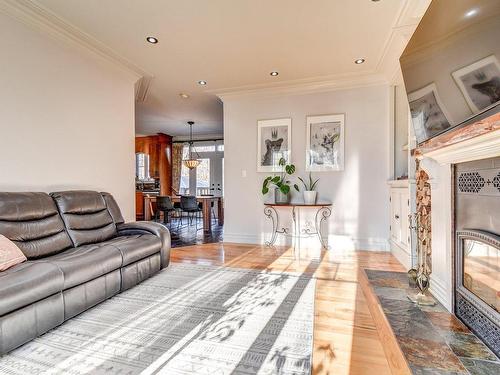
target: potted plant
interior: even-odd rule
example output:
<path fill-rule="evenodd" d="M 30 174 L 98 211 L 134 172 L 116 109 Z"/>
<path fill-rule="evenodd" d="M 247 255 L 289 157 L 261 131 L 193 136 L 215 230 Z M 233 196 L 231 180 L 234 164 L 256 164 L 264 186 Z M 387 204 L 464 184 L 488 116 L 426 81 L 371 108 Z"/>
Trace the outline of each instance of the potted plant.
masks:
<path fill-rule="evenodd" d="M 294 164 L 286 164 L 286 160 L 282 157 L 277 164 L 282 168 L 282 170 L 279 175 L 269 176 L 263 181 L 262 192 L 263 195 L 267 194 L 271 185 L 275 185 L 275 204 L 288 204 L 290 201 L 290 186 L 291 182 L 288 180 L 286 178 L 294 173 L 296 169 Z M 294 184 L 294 188 L 299 191 L 298 185 Z"/>
<path fill-rule="evenodd" d="M 299 179 L 303 184 L 305 188 L 303 192 L 304 202 L 307 205 L 314 205 L 316 202 L 317 197 L 317 193 L 315 190 L 317 184 L 319 180 L 319 178 L 314 181 L 313 182 L 312 176 L 310 171 L 309 176 L 309 180 L 307 184 L 301 177 L 298 177 Z"/>

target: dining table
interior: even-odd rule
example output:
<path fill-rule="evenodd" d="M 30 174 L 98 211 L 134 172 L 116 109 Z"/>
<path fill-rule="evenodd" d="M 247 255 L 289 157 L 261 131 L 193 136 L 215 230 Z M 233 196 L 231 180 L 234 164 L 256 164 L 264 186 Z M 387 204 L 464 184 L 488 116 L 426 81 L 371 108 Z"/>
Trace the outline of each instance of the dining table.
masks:
<path fill-rule="evenodd" d="M 222 196 L 206 195 L 196 196 L 197 201 L 202 204 L 203 222 L 203 231 L 207 233 L 211 232 L 212 228 L 211 211 L 211 207 L 212 203 L 217 203 L 217 207 L 218 225 L 222 226 L 224 223 L 224 217 L 223 198 Z M 153 205 L 156 201 L 157 195 L 152 195 L 144 194 L 144 205 L 145 209 L 144 216 L 144 220 L 150 221 L 154 215 Z M 175 203 L 180 202 L 181 196 L 175 195 L 170 197 L 172 202 Z"/>

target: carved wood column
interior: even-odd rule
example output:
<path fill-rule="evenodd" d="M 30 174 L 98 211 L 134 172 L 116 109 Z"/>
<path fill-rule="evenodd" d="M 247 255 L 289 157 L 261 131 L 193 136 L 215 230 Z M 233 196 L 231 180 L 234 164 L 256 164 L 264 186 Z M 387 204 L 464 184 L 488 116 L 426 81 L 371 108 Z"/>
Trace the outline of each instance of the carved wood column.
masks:
<path fill-rule="evenodd" d="M 416 201 L 417 223 L 417 231 L 418 251 L 426 255 L 425 256 L 424 271 L 429 274 L 432 272 L 432 247 L 431 204 L 431 186 L 429 182 L 429 176 L 426 171 L 422 168 L 420 160 L 417 159 L 416 164 Z"/>

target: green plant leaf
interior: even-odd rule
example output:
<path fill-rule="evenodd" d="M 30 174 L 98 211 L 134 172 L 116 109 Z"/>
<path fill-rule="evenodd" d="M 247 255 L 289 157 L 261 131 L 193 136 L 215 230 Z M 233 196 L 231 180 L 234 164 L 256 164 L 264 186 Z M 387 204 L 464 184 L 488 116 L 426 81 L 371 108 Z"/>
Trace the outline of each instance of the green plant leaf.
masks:
<path fill-rule="evenodd" d="M 304 180 L 300 177 L 297 178 L 301 181 L 305 188 L 305 190 L 307 190 L 307 186 Z"/>
<path fill-rule="evenodd" d="M 262 194 L 264 195 L 268 193 L 269 191 L 268 187 L 266 186 L 262 188 Z"/>
<path fill-rule="evenodd" d="M 311 190 L 314 190 L 319 180 L 318 178 L 312 185 L 311 188 Z"/>
<path fill-rule="evenodd" d="M 295 172 L 296 168 L 295 165 L 291 164 L 285 166 L 285 170 L 287 174 L 291 175 Z"/>
<path fill-rule="evenodd" d="M 280 176 L 276 176 L 270 180 L 274 183 L 278 183 L 280 180 Z"/>
<path fill-rule="evenodd" d="M 296 191 L 299 192 L 300 192 L 299 186 L 296 184 L 293 185 Z"/>
<path fill-rule="evenodd" d="M 278 164 L 280 166 L 285 166 L 286 162 L 287 161 L 283 158 L 280 158 Z"/>
<path fill-rule="evenodd" d="M 284 184 L 279 187 L 281 192 L 284 194 L 288 194 L 290 190 L 290 189 L 289 185 Z"/>

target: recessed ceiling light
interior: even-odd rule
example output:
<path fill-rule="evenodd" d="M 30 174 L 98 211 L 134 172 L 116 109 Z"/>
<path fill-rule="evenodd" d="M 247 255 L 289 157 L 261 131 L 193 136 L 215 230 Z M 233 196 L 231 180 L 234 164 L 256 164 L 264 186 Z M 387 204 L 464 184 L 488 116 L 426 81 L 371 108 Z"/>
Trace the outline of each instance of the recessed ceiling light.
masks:
<path fill-rule="evenodd" d="M 465 13 L 465 17 L 471 17 L 477 14 L 478 13 L 478 9 L 476 8 L 474 8 L 470 10 Z"/>
<path fill-rule="evenodd" d="M 185 93 L 181 93 L 179 94 L 181 98 L 185 99 L 189 98 L 189 95 Z"/>
<path fill-rule="evenodd" d="M 365 62 L 365 59 L 361 58 L 360 58 L 358 59 L 357 59 L 354 61 L 356 65 L 357 64 L 361 64 Z"/>
<path fill-rule="evenodd" d="M 199 82 L 198 80 L 198 84 L 202 85 L 206 85 L 207 83 L 207 82 L 203 80 L 200 80 Z"/>
<path fill-rule="evenodd" d="M 279 72 L 275 71 L 270 72 L 270 75 L 273 76 L 278 76 L 279 74 Z"/>
<path fill-rule="evenodd" d="M 149 36 L 146 38 L 147 42 L 148 42 L 152 44 L 156 44 L 158 43 L 158 39 L 155 37 Z"/>

